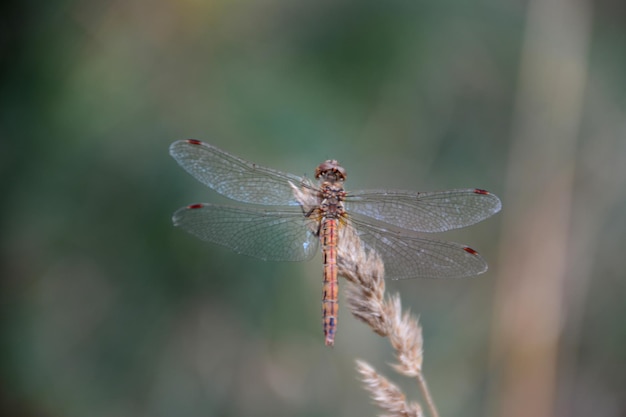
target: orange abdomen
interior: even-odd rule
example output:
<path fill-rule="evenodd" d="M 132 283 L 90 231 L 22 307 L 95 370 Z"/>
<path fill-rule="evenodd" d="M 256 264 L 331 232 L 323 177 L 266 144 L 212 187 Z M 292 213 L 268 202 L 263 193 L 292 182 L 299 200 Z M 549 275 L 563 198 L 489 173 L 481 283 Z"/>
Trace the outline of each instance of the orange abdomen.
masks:
<path fill-rule="evenodd" d="M 334 339 L 337 322 L 338 304 L 337 260 L 337 245 L 338 227 L 339 223 L 338 219 L 332 219 L 324 218 L 321 225 L 320 238 L 322 247 L 323 261 L 323 272 L 324 276 L 323 287 L 323 300 L 322 304 L 323 318 L 323 325 L 326 345 L 331 347 L 334 343 Z"/>

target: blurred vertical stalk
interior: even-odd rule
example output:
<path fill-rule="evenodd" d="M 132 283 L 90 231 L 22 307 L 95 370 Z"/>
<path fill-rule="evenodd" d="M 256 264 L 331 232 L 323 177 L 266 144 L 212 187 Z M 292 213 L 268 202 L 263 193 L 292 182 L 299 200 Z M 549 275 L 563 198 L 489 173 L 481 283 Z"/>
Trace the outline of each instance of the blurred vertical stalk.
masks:
<path fill-rule="evenodd" d="M 574 170 L 578 134 L 587 74 L 587 60 L 590 31 L 590 11 L 586 0 L 530 0 L 521 61 L 518 93 L 513 120 L 512 142 L 503 214 L 503 233 L 495 301 L 491 359 L 494 372 L 500 379 L 493 384 L 491 411 L 493 415 L 510 417 L 525 416 L 541 417 L 554 415 L 555 409 L 559 338 L 563 324 L 564 288 L 567 272 L 568 245 L 571 233 L 570 222 Z"/>

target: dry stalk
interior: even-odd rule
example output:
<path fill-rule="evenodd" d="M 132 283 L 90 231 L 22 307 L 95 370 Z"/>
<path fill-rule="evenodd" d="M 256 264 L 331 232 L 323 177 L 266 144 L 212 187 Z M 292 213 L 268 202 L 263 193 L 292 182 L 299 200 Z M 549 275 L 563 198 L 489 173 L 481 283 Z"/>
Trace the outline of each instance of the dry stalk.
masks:
<path fill-rule="evenodd" d="M 405 396 L 398 387 L 377 373 L 370 365 L 363 361 L 357 360 L 357 369 L 365 386 L 365 389 L 369 391 L 372 399 L 379 407 L 391 413 L 389 416 L 418 417 L 423 417 L 423 413 L 419 404 L 415 403 L 407 404 Z"/>
<path fill-rule="evenodd" d="M 392 365 L 396 371 L 406 376 L 415 378 L 426 402 L 431 417 L 438 417 L 438 413 L 422 372 L 423 354 L 423 341 L 421 328 L 416 318 L 401 310 L 401 301 L 399 295 L 385 296 L 384 265 L 379 255 L 373 250 L 366 251 L 352 227 L 343 227 L 338 250 L 338 273 L 349 281 L 346 291 L 348 304 L 354 316 L 366 323 L 378 334 L 389 339 L 396 353 L 397 363 Z M 362 361 L 357 361 L 357 367 L 367 390 L 371 393 L 371 397 L 378 406 L 392 413 L 388 416 L 423 416 L 421 409 L 417 404 L 406 404 L 404 394 L 394 385 L 381 376 L 369 365 Z"/>

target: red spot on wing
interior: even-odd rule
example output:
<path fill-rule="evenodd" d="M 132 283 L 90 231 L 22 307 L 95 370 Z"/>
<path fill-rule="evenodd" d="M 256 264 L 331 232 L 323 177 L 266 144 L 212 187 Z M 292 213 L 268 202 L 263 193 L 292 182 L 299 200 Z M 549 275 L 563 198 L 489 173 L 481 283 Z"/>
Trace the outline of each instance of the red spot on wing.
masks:
<path fill-rule="evenodd" d="M 476 189 L 473 191 L 477 194 L 481 194 L 486 195 L 491 194 L 487 191 L 482 189 Z"/>
<path fill-rule="evenodd" d="M 478 255 L 478 252 L 473 249 L 469 247 L 464 247 L 463 249 L 467 252 L 473 255 Z"/>
<path fill-rule="evenodd" d="M 186 141 L 190 144 L 195 145 L 201 145 L 202 143 L 201 141 L 193 139 L 189 139 Z"/>
<path fill-rule="evenodd" d="M 189 209 L 198 209 L 203 207 L 204 205 L 200 203 L 195 203 L 197 204 L 193 204 L 186 207 Z"/>

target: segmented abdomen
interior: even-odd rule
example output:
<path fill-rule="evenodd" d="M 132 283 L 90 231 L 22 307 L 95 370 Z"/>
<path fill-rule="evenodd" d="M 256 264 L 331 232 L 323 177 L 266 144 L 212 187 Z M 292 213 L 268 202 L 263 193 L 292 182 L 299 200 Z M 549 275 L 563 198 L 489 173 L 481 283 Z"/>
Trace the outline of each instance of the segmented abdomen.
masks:
<path fill-rule="evenodd" d="M 324 276 L 323 287 L 323 300 L 322 304 L 324 333 L 325 337 L 325 344 L 331 347 L 334 343 L 334 339 L 337 322 L 338 304 L 337 260 L 337 240 L 339 228 L 339 220 L 324 218 L 321 225 L 320 238 L 322 247 L 323 261 L 323 272 Z"/>

